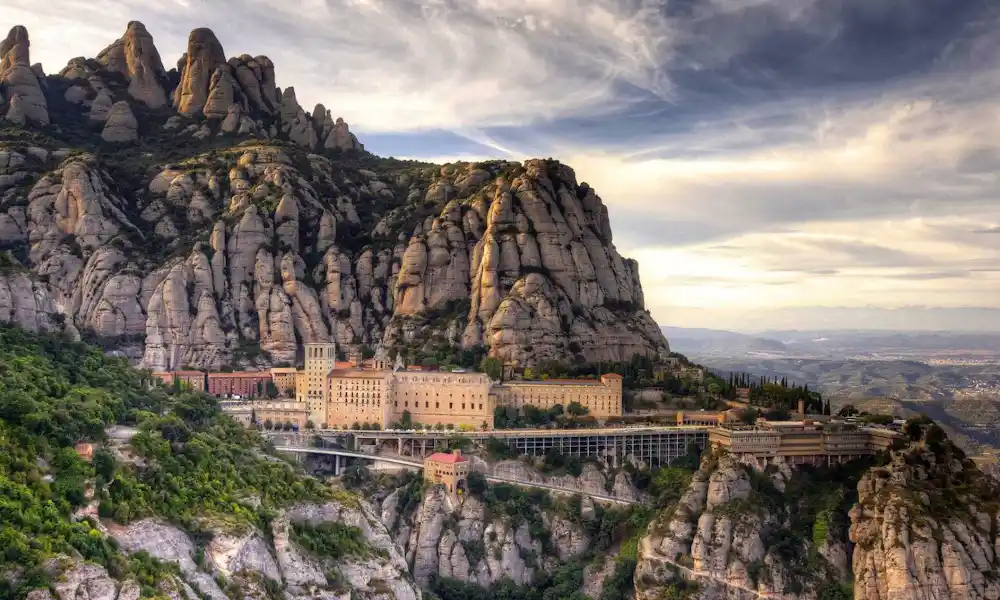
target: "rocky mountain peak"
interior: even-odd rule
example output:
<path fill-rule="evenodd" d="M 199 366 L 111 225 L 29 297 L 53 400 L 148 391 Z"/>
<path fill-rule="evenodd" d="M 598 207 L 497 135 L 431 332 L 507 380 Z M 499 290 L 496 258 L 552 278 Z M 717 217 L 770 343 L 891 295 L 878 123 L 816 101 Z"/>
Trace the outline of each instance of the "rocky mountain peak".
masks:
<path fill-rule="evenodd" d="M 30 44 L 27 29 L 19 25 L 12 28 L 0 46 L 0 88 L 2 92 L 0 101 L 6 101 L 6 119 L 16 124 L 35 123 L 41 125 L 49 125 L 49 117 L 46 100 L 39 82 L 39 76 L 31 66 L 29 51 Z"/>
<path fill-rule="evenodd" d="M 110 71 L 122 74 L 129 82 L 128 92 L 131 97 L 145 104 L 150 108 L 157 109 L 167 104 L 167 96 L 164 85 L 166 73 L 152 37 L 140 21 L 130 21 L 124 36 L 103 50 L 98 54 L 97 61 L 105 66 Z"/>
<path fill-rule="evenodd" d="M 27 31 L 16 27 L 3 43 L 1 82 L 5 120 L 30 128 L 52 122 L 62 140 L 31 147 L 17 138 L 0 141 L 0 250 L 12 252 L 22 269 L 0 297 L 0 321 L 63 323 L 67 329 L 109 338 L 151 368 L 253 366 L 296 361 L 300 343 L 335 339 L 341 346 L 384 343 L 418 362 L 433 348 L 451 347 L 450 360 L 472 361 L 486 353 L 528 364 L 542 360 L 605 361 L 666 352 L 668 345 L 645 308 L 636 263 L 620 256 L 612 244 L 606 208 L 592 189 L 578 182 L 572 169 L 555 161 L 461 163 L 439 166 L 370 156 L 343 118 L 321 103 L 304 110 L 293 85 L 277 88 L 274 63 L 265 55 L 226 57 L 220 41 L 209 28 L 193 29 L 177 72 L 166 72 L 149 30 L 135 21 L 95 58 L 75 57 L 56 75 L 36 74 L 29 65 Z M 143 141 L 142 157 L 114 148 Z M 55 307 L 63 315 L 34 315 Z"/>
<path fill-rule="evenodd" d="M 212 77 L 218 67 L 226 64 L 225 54 L 221 44 L 212 30 L 208 28 L 198 28 L 191 31 L 183 65 L 179 64 L 180 84 L 174 94 L 173 105 L 181 115 L 192 116 L 201 112 L 207 101 Z"/>
<path fill-rule="evenodd" d="M 5 39 L 0 44 L 0 71 L 4 71 L 17 64 L 30 66 L 29 51 L 30 42 L 27 29 L 24 26 L 18 25 L 12 28 Z"/>

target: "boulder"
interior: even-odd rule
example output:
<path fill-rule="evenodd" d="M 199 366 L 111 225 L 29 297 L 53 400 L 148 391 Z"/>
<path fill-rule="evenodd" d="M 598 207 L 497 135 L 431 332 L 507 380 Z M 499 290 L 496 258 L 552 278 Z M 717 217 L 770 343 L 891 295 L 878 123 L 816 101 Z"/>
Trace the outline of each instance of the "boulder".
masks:
<path fill-rule="evenodd" d="M 102 132 L 102 140 L 109 142 L 128 142 L 135 141 L 138 137 L 138 124 L 127 101 L 119 101 L 113 105 L 110 111 L 104 128 Z"/>

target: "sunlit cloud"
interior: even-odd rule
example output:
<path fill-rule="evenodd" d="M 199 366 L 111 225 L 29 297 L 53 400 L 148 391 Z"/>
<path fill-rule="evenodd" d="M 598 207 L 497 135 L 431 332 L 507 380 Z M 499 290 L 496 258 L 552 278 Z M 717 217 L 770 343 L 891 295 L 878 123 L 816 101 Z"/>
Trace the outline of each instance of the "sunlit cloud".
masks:
<path fill-rule="evenodd" d="M 751 0 L 367 0 L 92 2 L 11 0 L 0 9 L 0 25 L 26 24 L 32 37 L 32 57 L 52 73 L 74 56 L 92 56 L 120 35 L 129 19 L 145 21 L 169 69 L 184 50 L 190 28 L 212 26 L 229 55 L 266 54 L 275 62 L 279 86 L 293 85 L 306 108 L 319 101 L 348 121 L 369 149 L 384 155 L 441 162 L 554 155 L 574 167 L 579 180 L 592 184 L 608 206 L 618 249 L 639 260 L 648 306 L 660 323 L 705 326 L 789 321 L 776 312 L 786 308 L 802 322 L 854 324 L 932 322 L 918 305 L 952 310 L 940 323 L 979 322 L 992 317 L 962 307 L 1000 307 L 1000 237 L 988 234 L 1000 232 L 1000 6 L 981 0 Z"/>

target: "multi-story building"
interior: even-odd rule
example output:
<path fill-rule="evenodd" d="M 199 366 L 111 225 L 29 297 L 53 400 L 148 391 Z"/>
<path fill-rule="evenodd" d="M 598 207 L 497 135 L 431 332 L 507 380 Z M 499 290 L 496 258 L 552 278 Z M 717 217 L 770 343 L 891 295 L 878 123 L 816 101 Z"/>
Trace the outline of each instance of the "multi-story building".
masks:
<path fill-rule="evenodd" d="M 622 412 L 622 377 L 609 373 L 596 380 L 515 381 L 496 386 L 485 373 L 429 371 L 405 368 L 397 364 L 393 369 L 382 351 L 377 352 L 375 358 L 363 361 L 359 351 L 351 351 L 351 361 L 337 363 L 334 343 L 323 344 L 306 344 L 304 370 L 271 370 L 280 393 L 290 380 L 294 386 L 295 400 L 309 406 L 309 419 L 319 428 L 347 428 L 355 425 L 372 424 L 385 428 L 408 417 L 410 422 L 473 429 L 489 429 L 493 427 L 494 409 L 499 404 L 520 408 L 530 403 L 544 409 L 560 404 L 566 407 L 576 401 L 596 417 L 620 416 Z"/>
<path fill-rule="evenodd" d="M 327 424 L 327 376 L 336 365 L 336 352 L 335 343 L 305 343 L 304 372 L 296 377 L 296 401 L 308 403 L 310 413 L 310 420 L 315 424 Z"/>
<path fill-rule="evenodd" d="M 267 371 L 259 371 L 255 372 L 215 372 L 207 374 L 208 388 L 208 393 L 216 397 L 232 397 L 249 398 L 262 397 L 267 394 L 268 384 L 273 383 L 271 373 Z"/>
<path fill-rule="evenodd" d="M 493 387 L 497 405 L 521 408 L 526 405 L 532 405 L 544 409 L 549 409 L 556 405 L 560 405 L 565 409 L 571 403 L 576 402 L 589 410 L 589 414 L 599 417 L 622 416 L 622 376 L 613 373 L 600 376 L 600 380 L 553 379 L 541 381 L 509 381 Z"/>
<path fill-rule="evenodd" d="M 193 370 L 180 370 L 176 371 L 154 372 L 153 375 L 163 381 L 166 385 L 170 386 L 175 385 L 175 381 L 185 389 L 198 392 L 204 392 L 206 389 L 206 376 L 205 372 Z"/>
<path fill-rule="evenodd" d="M 305 428 L 309 415 L 309 409 L 305 403 L 283 400 L 275 400 L 273 401 L 221 401 L 220 406 L 222 411 L 246 426 L 250 426 L 255 418 L 257 423 L 264 424 L 270 421 L 274 427 L 279 427 L 290 422 L 301 430 Z"/>
<path fill-rule="evenodd" d="M 356 424 L 375 424 L 384 429 L 393 417 L 390 399 L 390 390 L 392 382 L 392 372 L 384 369 L 374 370 L 348 369 L 334 369 L 327 376 L 327 385 L 326 426 L 330 428 L 346 428 Z"/>
<path fill-rule="evenodd" d="M 279 396 L 287 398 L 294 398 L 296 386 L 296 376 L 297 370 L 293 367 L 272 367 L 270 371 L 272 379 L 278 391 Z"/>
<path fill-rule="evenodd" d="M 841 423 L 819 424 L 807 419 L 802 421 L 760 422 L 754 426 L 721 426 L 709 430 L 709 442 L 714 446 L 723 448 L 733 454 L 760 462 L 779 457 L 792 464 L 833 464 L 849 461 L 887 449 L 900 434 L 887 429 L 859 427 Z"/>
<path fill-rule="evenodd" d="M 492 429 L 495 403 L 490 394 L 491 381 L 486 374 L 466 372 L 401 372 L 392 374 L 392 422 L 401 420 L 404 412 L 409 412 L 412 421 L 435 425 L 439 424 L 484 429 Z"/>
<path fill-rule="evenodd" d="M 462 454 L 460 449 L 449 453 L 440 452 L 432 454 L 425 459 L 423 472 L 424 480 L 436 484 L 442 484 L 450 493 L 463 493 L 467 491 L 467 482 L 470 469 L 470 462 Z"/>

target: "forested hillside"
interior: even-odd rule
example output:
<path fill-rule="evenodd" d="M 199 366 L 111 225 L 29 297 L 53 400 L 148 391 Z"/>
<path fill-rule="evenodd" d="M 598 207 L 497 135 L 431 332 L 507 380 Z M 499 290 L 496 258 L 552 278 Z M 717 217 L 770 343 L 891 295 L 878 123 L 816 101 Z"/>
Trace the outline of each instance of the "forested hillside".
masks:
<path fill-rule="evenodd" d="M 84 563 L 98 564 L 105 572 L 97 577 L 112 593 L 100 597 L 112 600 L 133 589 L 143 596 L 163 595 L 183 600 L 188 581 L 206 596 L 232 585 L 257 586 L 259 592 L 281 590 L 282 572 L 263 570 L 264 577 L 252 577 L 245 565 L 235 569 L 213 555 L 213 542 L 226 538 L 271 540 L 253 548 L 261 562 L 274 565 L 270 545 L 293 525 L 296 535 L 315 524 L 323 545 L 300 544 L 304 550 L 283 549 L 286 553 L 317 554 L 320 560 L 364 559 L 368 552 L 358 552 L 358 539 L 369 545 L 364 525 L 342 525 L 338 535 L 324 537 L 322 523 L 330 517 L 289 518 L 287 509 L 344 511 L 334 521 L 350 521 L 348 511 L 357 511 L 356 499 L 329 491 L 320 481 L 296 473 L 288 464 L 264 453 L 260 437 L 221 414 L 214 399 L 192 393 L 172 393 L 144 372 L 132 369 L 124 359 L 105 356 L 101 350 L 57 336 L 34 334 L 0 325 L 0 548 L 0 598 L 23 598 L 33 590 L 80 579 L 82 585 L 93 578 Z M 157 534 L 169 537 L 174 546 L 162 562 L 151 556 L 165 547 L 144 547 L 144 539 Z M 128 426 L 138 430 L 126 446 L 107 438 L 110 425 Z M 90 462 L 83 459 L 73 446 L 91 442 L 96 449 Z M 330 577 L 321 586 L 344 585 L 332 575 L 335 566 L 330 566 Z M 257 597 L 252 593 L 238 593 L 242 597 Z"/>

